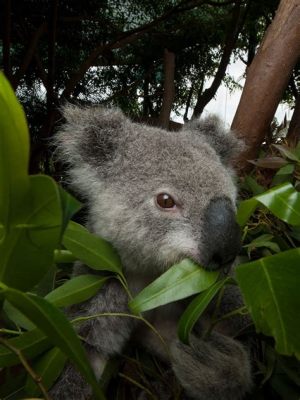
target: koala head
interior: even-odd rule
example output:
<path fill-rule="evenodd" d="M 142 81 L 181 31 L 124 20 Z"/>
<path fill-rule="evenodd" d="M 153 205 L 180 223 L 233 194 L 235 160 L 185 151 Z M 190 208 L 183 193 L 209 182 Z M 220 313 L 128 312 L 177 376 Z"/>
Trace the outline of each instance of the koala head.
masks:
<path fill-rule="evenodd" d="M 86 200 L 89 212 L 88 221 L 90 229 L 112 243 L 120 254 L 124 267 L 129 271 L 138 271 L 157 274 L 184 258 L 190 258 L 207 268 L 214 269 L 231 263 L 239 248 L 239 231 L 234 217 L 236 197 L 234 177 L 230 164 L 232 156 L 241 150 L 241 144 L 231 132 L 227 132 L 223 129 L 219 120 L 215 117 L 189 123 L 179 132 L 169 132 L 158 128 L 132 122 L 116 109 L 106 109 L 98 106 L 83 108 L 68 104 L 64 109 L 66 123 L 57 135 L 58 152 L 60 159 L 68 164 L 70 183 Z"/>

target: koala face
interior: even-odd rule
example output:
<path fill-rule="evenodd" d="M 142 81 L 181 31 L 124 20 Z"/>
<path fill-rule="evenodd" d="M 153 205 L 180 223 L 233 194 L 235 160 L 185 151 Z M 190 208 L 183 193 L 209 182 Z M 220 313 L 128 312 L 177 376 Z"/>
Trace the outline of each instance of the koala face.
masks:
<path fill-rule="evenodd" d="M 157 128 L 131 122 L 119 110 L 97 107 L 81 108 L 69 104 L 63 111 L 67 122 L 57 136 L 58 149 L 61 160 L 68 162 L 70 182 L 78 192 L 86 198 L 89 211 L 89 227 L 95 232 L 112 243 L 119 252 L 125 269 L 131 271 L 135 270 L 157 275 L 176 262 L 188 257 L 207 268 L 212 269 L 228 264 L 233 260 L 239 248 L 239 232 L 234 218 L 236 193 L 230 162 L 231 158 L 242 146 L 231 132 L 224 132 L 219 121 L 214 117 L 201 121 L 190 122 L 180 132 L 170 132 Z"/>

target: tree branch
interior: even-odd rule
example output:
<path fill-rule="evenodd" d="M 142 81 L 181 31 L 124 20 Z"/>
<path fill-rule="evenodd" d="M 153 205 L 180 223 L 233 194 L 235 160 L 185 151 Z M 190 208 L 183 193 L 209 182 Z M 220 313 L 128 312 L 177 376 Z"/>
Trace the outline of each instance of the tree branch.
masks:
<path fill-rule="evenodd" d="M 238 0 L 226 1 L 221 3 L 207 0 L 183 0 L 178 5 L 167 11 L 159 17 L 150 22 L 143 25 L 137 28 L 121 33 L 118 38 L 105 45 L 101 44 L 95 47 L 85 61 L 79 66 L 78 70 L 73 73 L 62 94 L 62 98 L 69 98 L 78 82 L 83 78 L 87 70 L 95 63 L 96 59 L 108 50 L 111 50 L 124 47 L 124 46 L 137 40 L 139 37 L 152 29 L 160 23 L 182 12 L 188 11 L 201 5 L 224 6 L 231 4 L 235 4 Z"/>
<path fill-rule="evenodd" d="M 11 68 L 10 57 L 11 35 L 11 0 L 6 0 L 4 5 L 3 20 L 3 46 L 2 50 L 3 58 L 3 69 L 6 76 L 10 81 L 11 77 Z"/>
<path fill-rule="evenodd" d="M 195 106 L 194 111 L 192 118 L 198 118 L 202 113 L 205 107 L 212 99 L 215 95 L 225 75 L 228 64 L 229 64 L 231 55 L 234 48 L 240 32 L 245 21 L 245 18 L 248 11 L 251 0 L 249 1 L 243 13 L 241 13 L 241 3 L 237 2 L 233 8 L 231 21 L 226 37 L 222 55 L 218 68 L 212 83 L 210 87 L 206 89 L 203 93 L 199 92 L 197 102 Z"/>
<path fill-rule="evenodd" d="M 20 81 L 26 72 L 31 62 L 37 46 L 38 42 L 41 37 L 46 31 L 47 27 L 47 23 L 43 22 L 35 32 L 32 36 L 31 40 L 28 46 L 24 56 L 23 61 L 19 68 L 12 78 L 13 86 L 14 90 L 15 89 L 19 86 Z"/>
<path fill-rule="evenodd" d="M 163 95 L 162 104 L 160 113 L 159 118 L 159 123 L 162 128 L 168 129 L 169 127 L 170 115 L 175 95 L 175 86 L 174 82 L 175 70 L 175 54 L 167 49 L 164 49 L 164 74 Z"/>

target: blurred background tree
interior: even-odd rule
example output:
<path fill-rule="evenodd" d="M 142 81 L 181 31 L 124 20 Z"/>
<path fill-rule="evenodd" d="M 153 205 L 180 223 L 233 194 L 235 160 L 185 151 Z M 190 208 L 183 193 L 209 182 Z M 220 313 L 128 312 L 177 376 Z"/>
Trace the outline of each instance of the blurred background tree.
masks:
<path fill-rule="evenodd" d="M 31 172 L 41 171 L 55 175 L 49 142 L 60 119 L 59 106 L 66 101 L 88 104 L 118 105 L 129 117 L 176 130 L 180 124 L 170 123 L 170 114 L 183 115 L 186 122 L 189 115 L 199 117 L 208 103 L 213 99 L 222 81 L 230 87 L 235 84 L 226 77 L 226 68 L 233 59 L 240 58 L 250 68 L 259 44 L 274 17 L 279 1 L 269 0 L 262 2 L 258 0 L 128 0 L 124 1 L 110 0 L 69 1 L 65 0 L 1 0 L 2 20 L 1 27 L 2 39 L 0 43 L 2 58 L 0 63 L 25 108 L 31 130 Z M 294 69 L 283 98 L 293 106 L 299 90 L 299 64 Z M 212 83 L 208 88 L 205 83 L 210 79 Z"/>

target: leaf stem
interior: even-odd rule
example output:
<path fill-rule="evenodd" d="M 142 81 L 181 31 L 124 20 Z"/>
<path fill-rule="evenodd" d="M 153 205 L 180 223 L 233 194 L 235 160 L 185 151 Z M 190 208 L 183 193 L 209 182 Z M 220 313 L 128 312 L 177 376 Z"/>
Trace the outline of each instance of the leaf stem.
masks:
<path fill-rule="evenodd" d="M 121 317 L 130 318 L 142 321 L 142 322 L 150 328 L 157 336 L 161 342 L 168 356 L 171 358 L 171 355 L 168 347 L 164 339 L 153 325 L 143 317 L 140 315 L 135 315 L 127 313 L 119 313 L 113 312 L 111 313 L 107 312 L 105 313 L 101 313 L 88 316 L 78 317 L 70 321 L 74 324 L 101 317 Z"/>
<path fill-rule="evenodd" d="M 42 378 L 38 375 L 35 372 L 31 367 L 24 356 L 23 355 L 21 351 L 10 343 L 5 339 L 0 337 L 0 341 L 4 346 L 17 355 L 20 361 L 37 386 L 38 386 L 41 391 L 43 395 L 45 400 L 51 400 L 51 397 L 48 395 L 47 391 L 42 382 Z"/>
<path fill-rule="evenodd" d="M 243 306 L 239 308 L 231 311 L 216 319 L 212 321 L 209 327 L 205 332 L 203 336 L 203 338 L 207 338 L 209 336 L 216 325 L 224 320 L 228 319 L 236 315 L 245 315 L 249 313 L 249 312 L 246 306 Z"/>

